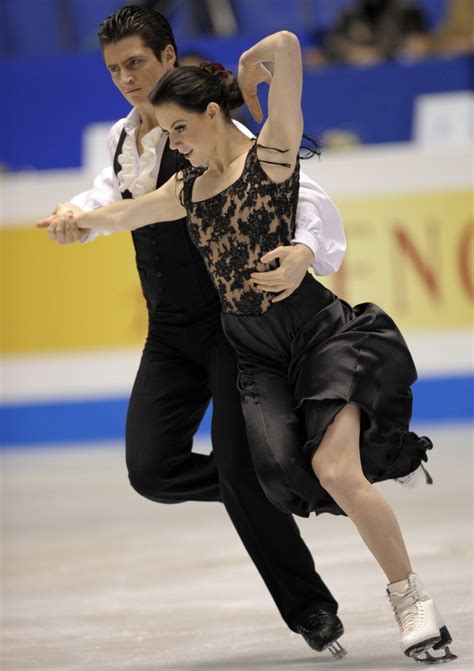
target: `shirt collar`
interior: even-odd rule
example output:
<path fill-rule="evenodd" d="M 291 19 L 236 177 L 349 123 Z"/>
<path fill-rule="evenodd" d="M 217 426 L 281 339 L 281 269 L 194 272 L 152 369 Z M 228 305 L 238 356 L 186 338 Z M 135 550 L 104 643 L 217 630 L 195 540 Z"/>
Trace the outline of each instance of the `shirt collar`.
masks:
<path fill-rule="evenodd" d="M 140 124 L 140 116 L 138 110 L 133 107 L 125 119 L 124 128 L 128 136 L 129 135 L 134 136 Z M 165 135 L 160 127 L 155 127 L 145 135 L 142 137 L 142 146 L 146 145 L 155 144 L 161 141 Z"/>

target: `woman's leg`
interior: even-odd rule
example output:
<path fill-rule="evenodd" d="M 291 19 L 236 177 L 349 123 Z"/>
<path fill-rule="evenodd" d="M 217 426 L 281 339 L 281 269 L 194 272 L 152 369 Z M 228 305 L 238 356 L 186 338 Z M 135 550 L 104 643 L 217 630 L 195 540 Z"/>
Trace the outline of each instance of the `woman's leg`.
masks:
<path fill-rule="evenodd" d="M 321 484 L 356 525 L 363 539 L 385 573 L 390 583 L 405 579 L 413 572 L 398 522 L 390 506 L 380 493 L 364 476 L 361 465 L 359 444 L 360 426 L 360 411 L 357 405 L 349 404 L 342 409 L 327 430 L 322 441 L 312 459 L 312 467 Z"/>
<path fill-rule="evenodd" d="M 450 634 L 432 598 L 426 592 L 417 575 L 413 573 L 402 535 L 395 515 L 381 494 L 366 480 L 361 467 L 359 443 L 360 423 L 360 411 L 357 405 L 349 404 L 340 411 L 326 432 L 312 459 L 312 467 L 321 484 L 356 525 L 362 537 L 388 578 L 389 584 L 387 590 L 400 631 L 400 647 L 405 654 L 423 663 L 446 662 L 457 658 L 450 651 L 448 646 L 452 641 Z M 444 655 L 433 657 L 430 651 L 444 650 Z"/>

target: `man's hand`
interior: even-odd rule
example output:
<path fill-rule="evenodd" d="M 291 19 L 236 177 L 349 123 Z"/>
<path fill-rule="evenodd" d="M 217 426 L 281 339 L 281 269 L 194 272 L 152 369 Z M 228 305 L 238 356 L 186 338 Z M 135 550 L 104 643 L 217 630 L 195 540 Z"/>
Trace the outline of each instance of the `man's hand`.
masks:
<path fill-rule="evenodd" d="M 263 291 L 274 292 L 281 292 L 271 302 L 278 302 L 288 297 L 298 288 L 306 274 L 314 258 L 312 250 L 304 244 L 298 243 L 291 246 L 281 246 L 269 252 L 260 259 L 264 263 L 269 263 L 276 259 L 280 259 L 280 265 L 277 269 L 269 271 L 257 273 L 252 273 L 251 278 L 254 282 L 257 288 Z"/>
<path fill-rule="evenodd" d="M 70 203 L 63 203 L 56 206 L 51 216 L 42 220 L 37 223 L 37 227 L 42 228 L 48 228 L 48 235 L 51 240 L 55 240 L 62 245 L 84 240 L 88 237 L 90 229 L 82 229 L 78 227 L 76 217 L 82 214 L 82 210 Z"/>

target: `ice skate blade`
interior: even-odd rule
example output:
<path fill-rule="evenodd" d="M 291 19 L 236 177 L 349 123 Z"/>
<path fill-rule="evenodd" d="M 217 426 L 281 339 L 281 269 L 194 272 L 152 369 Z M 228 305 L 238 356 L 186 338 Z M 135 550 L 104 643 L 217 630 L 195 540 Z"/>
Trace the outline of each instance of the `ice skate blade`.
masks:
<path fill-rule="evenodd" d="M 448 647 L 444 647 L 444 655 L 437 657 L 433 656 L 428 650 L 423 653 L 421 653 L 424 657 L 415 655 L 411 656 L 417 663 L 421 664 L 430 665 L 447 663 L 456 659 L 458 657 L 450 651 Z"/>
<path fill-rule="evenodd" d="M 452 638 L 445 624 L 440 630 L 440 637 L 438 641 L 431 646 L 422 650 L 412 650 L 410 655 L 418 663 L 429 665 L 446 663 L 457 659 L 457 656 L 451 652 L 448 646 L 452 643 Z M 443 651 L 445 655 L 437 656 L 431 654 L 434 651 Z"/>
<path fill-rule="evenodd" d="M 441 643 L 441 633 L 439 636 L 433 637 L 420 642 L 405 650 L 404 653 L 407 656 L 413 658 L 420 656 L 427 651 L 433 648 L 437 645 Z"/>
<path fill-rule="evenodd" d="M 340 659 L 344 658 L 347 654 L 347 652 L 343 646 L 337 641 L 335 641 L 327 646 L 327 648 L 336 659 Z"/>

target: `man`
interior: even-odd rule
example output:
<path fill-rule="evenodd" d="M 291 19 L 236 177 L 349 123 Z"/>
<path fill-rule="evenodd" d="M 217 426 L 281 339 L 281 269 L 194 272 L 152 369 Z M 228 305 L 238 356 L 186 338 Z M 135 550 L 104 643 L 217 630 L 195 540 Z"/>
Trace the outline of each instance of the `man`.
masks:
<path fill-rule="evenodd" d="M 335 642 L 344 632 L 337 614 L 337 603 L 314 569 L 314 563 L 293 519 L 274 508 L 264 495 L 255 474 L 249 452 L 237 388 L 235 357 L 221 330 L 219 300 L 197 250 L 192 246 L 184 220 L 151 225 L 133 232 L 137 265 L 149 314 L 148 336 L 129 404 L 126 429 L 126 457 L 131 485 L 142 495 L 156 502 L 222 501 L 234 525 L 289 628 L 302 634 L 310 646 L 319 651 L 329 647 L 337 657 L 345 653 Z M 149 9 L 132 5 L 119 9 L 101 24 L 99 35 L 105 62 L 117 87 L 133 107 L 128 117 L 117 122 L 110 131 L 108 142 L 113 164 L 96 178 L 93 189 L 56 208 L 56 212 L 64 215 L 49 231 L 50 237 L 61 243 L 90 240 L 94 234 L 80 231 L 67 213 L 104 206 L 121 198 L 138 197 L 164 183 L 180 168 L 184 159 L 169 149 L 166 137 L 157 124 L 148 94 L 159 79 L 177 63 L 177 51 L 171 28 L 162 15 Z M 338 270 L 346 245 L 342 223 L 334 205 L 320 188 L 303 176 L 295 244 L 272 251 L 262 261 L 280 260 L 279 269 L 259 275 L 260 288 L 278 293 L 275 300 L 287 298 L 299 285 L 311 262 L 320 275 Z M 212 434 L 213 454 L 208 456 L 191 452 L 194 437 L 211 397 L 213 401 Z M 327 238 L 323 226 L 331 231 Z"/>

